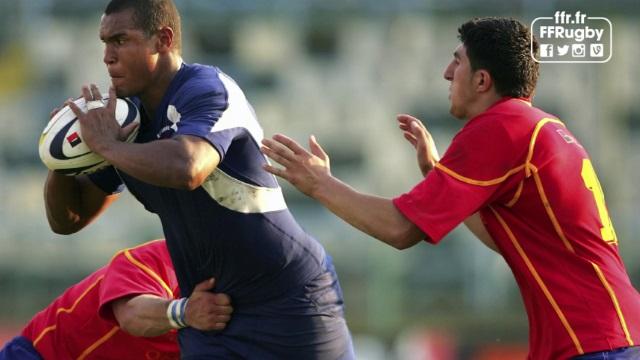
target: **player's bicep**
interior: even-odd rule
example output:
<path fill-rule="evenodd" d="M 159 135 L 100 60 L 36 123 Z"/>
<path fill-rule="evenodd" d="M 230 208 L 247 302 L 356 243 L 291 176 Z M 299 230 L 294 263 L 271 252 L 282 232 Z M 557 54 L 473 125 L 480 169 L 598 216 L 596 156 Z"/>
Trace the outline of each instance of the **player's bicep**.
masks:
<path fill-rule="evenodd" d="M 189 160 L 190 171 L 198 178 L 202 178 L 202 181 L 220 164 L 220 155 L 215 147 L 207 140 L 198 136 L 186 135 L 178 135 L 172 139 L 179 143 L 181 149 Z"/>
<path fill-rule="evenodd" d="M 112 193 L 107 193 L 95 184 L 88 178 L 85 176 L 79 176 L 77 180 L 81 184 L 82 194 L 82 205 L 84 216 L 87 220 L 89 222 L 106 210 L 119 196 L 120 192 Z"/>
<path fill-rule="evenodd" d="M 129 305 L 129 301 L 137 295 L 129 295 L 119 298 L 115 299 L 101 306 L 101 313 L 102 317 L 107 319 L 112 318 L 121 326 L 125 319 L 129 317 L 131 312 Z"/>

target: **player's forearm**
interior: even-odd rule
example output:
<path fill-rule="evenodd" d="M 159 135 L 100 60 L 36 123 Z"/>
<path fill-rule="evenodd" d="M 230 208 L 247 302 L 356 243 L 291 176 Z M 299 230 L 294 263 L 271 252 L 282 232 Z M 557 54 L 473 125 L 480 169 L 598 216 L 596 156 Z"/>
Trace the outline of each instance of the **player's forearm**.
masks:
<path fill-rule="evenodd" d="M 46 215 L 50 226 L 53 231 L 60 234 L 69 234 L 74 233 L 80 230 L 90 223 L 110 205 L 119 196 L 116 194 L 110 195 L 105 193 L 97 187 L 85 176 L 66 176 L 50 171 L 48 175 L 44 188 L 44 195 Z"/>
<path fill-rule="evenodd" d="M 200 185 L 217 165 L 217 160 L 213 167 L 211 159 L 200 156 L 192 145 L 180 139 L 165 139 L 142 144 L 121 142 L 114 142 L 101 147 L 97 152 L 113 165 L 128 174 L 140 180 L 157 186 L 190 190 L 194 189 Z"/>
<path fill-rule="evenodd" d="M 140 295 L 127 299 L 116 300 L 113 305 L 113 312 L 122 330 L 134 336 L 150 337 L 162 335 L 170 331 L 172 328 L 166 314 L 167 308 L 171 300 L 166 299 L 152 295 Z"/>
<path fill-rule="evenodd" d="M 330 177 L 311 195 L 332 212 L 351 225 L 373 237 L 398 249 L 404 249 L 412 246 L 424 238 L 424 234 L 396 209 L 391 200 L 361 193 L 352 188 L 334 177 Z"/>
<path fill-rule="evenodd" d="M 60 234 L 69 234 L 77 232 L 88 224 L 96 215 L 88 210 L 89 206 L 85 202 L 89 196 L 85 196 L 87 183 L 81 177 L 67 176 L 49 171 L 44 188 L 44 199 L 47 218 L 50 226 L 53 231 Z"/>
<path fill-rule="evenodd" d="M 80 219 L 79 211 L 80 207 L 80 193 L 81 195 L 80 185 L 74 177 L 58 174 L 50 170 L 44 187 L 44 200 L 47 219 L 52 230 L 57 233 L 68 234 L 78 231 Z"/>

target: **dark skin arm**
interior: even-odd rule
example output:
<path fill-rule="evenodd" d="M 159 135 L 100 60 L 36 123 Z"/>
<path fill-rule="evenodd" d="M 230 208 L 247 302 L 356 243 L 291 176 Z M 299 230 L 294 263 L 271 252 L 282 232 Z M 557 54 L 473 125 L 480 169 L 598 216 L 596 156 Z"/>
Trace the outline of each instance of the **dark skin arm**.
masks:
<path fill-rule="evenodd" d="M 118 198 L 119 194 L 107 194 L 97 187 L 85 176 L 67 176 L 49 170 L 44 187 L 44 199 L 46 215 L 50 228 L 56 233 L 65 235 L 74 233 L 82 229 L 96 218 L 114 201 Z M 51 119 L 62 107 L 51 110 L 50 117 Z M 68 99 L 67 103 L 74 100 Z"/>
<path fill-rule="evenodd" d="M 192 190 L 200 186 L 217 166 L 220 161 L 219 153 L 205 140 L 198 137 L 185 135 L 141 144 L 137 143 L 128 143 L 124 141 L 135 128 L 135 123 L 121 128 L 115 118 L 116 96 L 115 90 L 112 86 L 106 107 L 91 110 L 85 113 L 72 102 L 67 103 L 78 118 L 85 143 L 91 150 L 100 155 L 117 168 L 134 177 L 147 183 L 163 187 Z M 83 87 L 83 93 L 86 98 L 102 99 L 100 93 L 96 86 L 92 84 L 90 91 L 88 86 Z"/>
<path fill-rule="evenodd" d="M 105 108 L 94 109 L 85 113 L 70 100 L 66 103 L 76 115 L 80 123 L 83 139 L 90 149 L 103 157 L 110 163 L 128 174 L 148 183 L 159 186 L 182 189 L 192 190 L 200 186 L 217 166 L 220 160 L 218 153 L 206 140 L 193 136 L 180 136 L 170 139 L 155 141 L 143 144 L 132 144 L 124 141 L 135 129 L 136 123 L 121 129 L 115 118 L 116 95 L 115 90 L 110 89 L 110 100 Z M 79 231 L 100 215 L 119 196 L 105 193 L 84 176 L 71 177 L 49 172 L 44 191 L 46 213 L 51 229 L 58 234 L 70 234 Z M 82 92 L 85 100 L 100 99 L 101 95 L 93 84 L 91 89 L 83 86 Z"/>
<path fill-rule="evenodd" d="M 118 198 L 118 194 L 109 195 L 104 192 L 96 186 L 85 176 L 67 176 L 49 171 L 44 188 L 45 209 L 50 228 L 56 233 L 61 234 L 71 234 L 76 232 L 83 228 L 90 223 L 98 216 L 114 201 Z"/>

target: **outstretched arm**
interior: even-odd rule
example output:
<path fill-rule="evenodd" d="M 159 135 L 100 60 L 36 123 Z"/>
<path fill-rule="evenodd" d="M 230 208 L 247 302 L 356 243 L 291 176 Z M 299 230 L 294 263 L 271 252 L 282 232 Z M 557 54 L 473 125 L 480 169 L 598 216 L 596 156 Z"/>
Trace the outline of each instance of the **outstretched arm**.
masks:
<path fill-rule="evenodd" d="M 330 170 L 330 161 L 328 156 L 317 142 L 313 135 L 309 141 L 310 152 L 288 137 L 279 134 L 270 139 L 264 139 L 262 149 L 263 153 L 284 167 L 280 168 L 269 165 L 264 166 L 266 170 L 288 181 L 302 192 L 318 201 L 335 214 L 356 228 L 398 249 L 403 249 L 413 246 L 425 237 L 424 233 L 397 210 L 390 199 L 383 198 L 359 192 L 331 175 Z"/>
<path fill-rule="evenodd" d="M 167 309 L 172 300 L 149 294 L 143 294 L 136 296 L 121 298 L 112 303 L 112 311 L 122 330 L 134 336 L 152 337 L 161 335 L 173 329 L 167 313 Z M 233 311 L 229 297 L 225 294 L 218 294 L 210 292 L 214 285 L 214 279 L 209 279 L 197 285 L 188 300 L 185 311 L 185 319 L 186 325 L 203 331 L 220 330 L 224 329 Z"/>

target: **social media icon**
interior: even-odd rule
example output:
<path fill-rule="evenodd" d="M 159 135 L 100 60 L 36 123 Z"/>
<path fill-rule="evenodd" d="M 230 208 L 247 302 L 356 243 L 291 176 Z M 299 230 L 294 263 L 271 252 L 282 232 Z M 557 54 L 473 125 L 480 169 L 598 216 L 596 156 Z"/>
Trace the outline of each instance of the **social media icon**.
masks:
<path fill-rule="evenodd" d="M 557 52 L 559 56 L 564 56 L 568 53 L 569 49 L 569 45 L 564 45 L 562 46 L 558 46 L 557 48 Z"/>
<path fill-rule="evenodd" d="M 590 44 L 590 56 L 593 57 L 604 57 L 604 48 L 603 44 L 599 44 L 598 43 L 594 44 Z"/>
<path fill-rule="evenodd" d="M 572 47 L 572 56 L 575 57 L 585 57 L 586 55 L 586 48 L 585 44 L 572 44 L 571 49 Z"/>
<path fill-rule="evenodd" d="M 540 47 L 540 56 L 543 57 L 553 57 L 554 55 L 553 48 L 554 50 L 553 44 L 541 44 Z"/>

